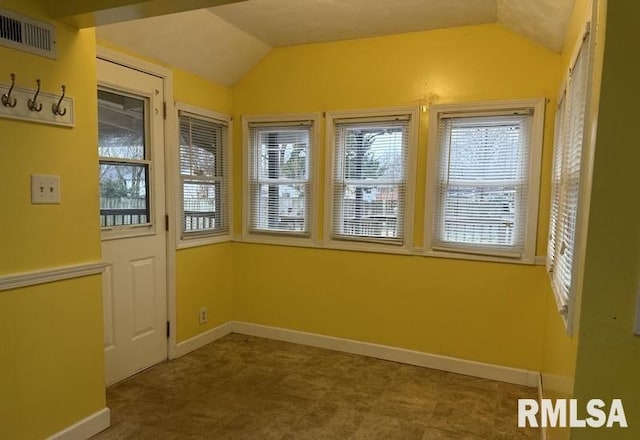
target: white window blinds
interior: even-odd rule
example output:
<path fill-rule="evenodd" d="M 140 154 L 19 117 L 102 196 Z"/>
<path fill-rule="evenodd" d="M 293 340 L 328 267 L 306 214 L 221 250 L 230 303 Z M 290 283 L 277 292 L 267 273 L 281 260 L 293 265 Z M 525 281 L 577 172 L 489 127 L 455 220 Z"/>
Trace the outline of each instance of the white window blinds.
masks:
<path fill-rule="evenodd" d="M 410 115 L 399 117 L 364 118 L 338 119 L 334 120 L 335 138 L 335 148 L 333 184 L 333 214 L 331 235 L 333 239 L 370 241 L 401 245 L 404 243 L 404 227 L 407 187 L 407 164 L 409 145 L 409 133 Z"/>
<path fill-rule="evenodd" d="M 312 133 L 313 125 L 311 121 L 287 123 L 249 123 L 249 222 L 248 229 L 250 233 L 271 233 L 310 237 L 311 183 Z"/>
<path fill-rule="evenodd" d="M 565 117 L 566 89 L 560 98 L 555 117 L 554 146 L 552 173 L 552 186 L 549 227 L 548 249 L 546 265 L 549 273 L 555 264 L 556 248 L 558 241 L 558 228 L 562 179 L 562 162 L 563 150 L 562 146 L 566 133 Z"/>
<path fill-rule="evenodd" d="M 180 170 L 182 194 L 182 225 L 183 237 L 208 234 L 225 234 L 229 232 L 229 204 L 227 150 L 227 123 L 210 119 L 186 112 L 180 111 L 179 116 L 180 144 Z"/>
<path fill-rule="evenodd" d="M 438 122 L 438 157 L 437 180 L 432 247 L 436 249 L 518 258 L 522 257 L 525 250 L 527 227 L 533 109 L 524 109 L 505 112 L 474 112 L 463 114 L 440 114 Z"/>
<path fill-rule="evenodd" d="M 579 204 L 580 180 L 588 86 L 589 44 L 589 32 L 587 32 L 570 73 L 565 94 L 561 99 L 556 116 L 553 174 L 553 195 L 550 213 L 550 224 L 547 266 L 551 276 L 553 288 L 560 312 L 564 315 L 568 314 L 570 300 L 574 292 L 573 272 L 574 266 L 576 228 Z"/>

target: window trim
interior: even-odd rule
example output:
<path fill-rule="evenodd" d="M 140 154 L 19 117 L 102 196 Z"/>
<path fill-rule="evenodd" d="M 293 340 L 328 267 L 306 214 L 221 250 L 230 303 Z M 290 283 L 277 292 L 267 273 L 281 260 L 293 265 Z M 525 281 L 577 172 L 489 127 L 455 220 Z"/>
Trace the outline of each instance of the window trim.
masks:
<path fill-rule="evenodd" d="M 153 173 L 153 163 L 157 160 L 152 153 L 152 144 L 154 137 L 153 130 L 149 130 L 152 126 L 152 120 L 154 116 L 151 111 L 155 97 L 153 94 L 133 93 L 126 90 L 120 90 L 107 83 L 101 83 L 97 85 L 97 89 L 122 96 L 126 96 L 144 101 L 144 159 L 129 159 L 105 157 L 99 155 L 99 149 L 96 150 L 98 157 L 98 167 L 103 163 L 112 163 L 122 165 L 141 165 L 147 167 L 147 192 L 150 184 Z M 133 238 L 154 235 L 163 226 L 160 226 L 162 219 L 154 218 L 156 200 L 155 192 L 151 191 L 148 198 L 148 221 L 144 223 L 130 225 L 106 226 L 100 226 L 101 236 L 101 240 L 105 241 L 126 238 Z"/>
<path fill-rule="evenodd" d="M 427 161 L 427 175 L 425 195 L 424 248 L 423 256 L 446 257 L 450 258 L 536 265 L 536 256 L 540 184 L 546 98 L 532 98 L 527 99 L 502 100 L 479 102 L 435 105 L 431 106 L 429 116 L 429 127 Z M 527 199 L 524 251 L 521 257 L 516 258 L 490 253 L 484 253 L 459 247 L 460 251 L 435 249 L 433 243 L 434 223 L 435 219 L 438 181 L 439 153 L 440 147 L 438 141 L 438 123 L 440 114 L 453 113 L 474 113 L 483 114 L 504 110 L 532 108 L 534 112 L 532 124 L 529 175 L 529 188 Z"/>
<path fill-rule="evenodd" d="M 176 130 L 177 136 L 176 155 L 176 189 L 177 199 L 175 216 L 176 228 L 176 249 L 184 249 L 232 241 L 233 237 L 234 200 L 233 177 L 233 119 L 228 115 L 200 107 L 176 101 Z M 223 146 L 223 151 L 226 155 L 227 169 L 227 202 L 229 229 L 226 233 L 201 233 L 184 236 L 182 222 L 183 215 L 182 180 L 180 172 L 180 158 L 179 154 L 180 112 L 188 113 L 197 118 L 209 121 L 227 123 L 226 145 Z"/>
<path fill-rule="evenodd" d="M 319 137 L 321 113 L 297 113 L 293 114 L 242 115 L 242 150 L 243 158 L 242 181 L 242 223 L 241 242 L 253 243 L 308 247 L 315 247 L 317 238 L 317 231 L 318 197 L 316 193 L 319 187 L 318 174 L 319 150 L 321 146 Z M 304 121 L 311 121 L 311 161 L 309 182 L 311 190 L 310 195 L 308 218 L 309 232 L 308 236 L 302 236 L 279 231 L 259 233 L 251 232 L 249 226 L 251 205 L 249 177 L 250 171 L 250 124 L 254 123 L 277 124 L 295 123 Z"/>
<path fill-rule="evenodd" d="M 415 203 L 416 185 L 418 140 L 420 123 L 420 112 L 417 106 L 394 107 L 354 110 L 332 111 L 326 113 L 326 132 L 325 183 L 324 187 L 325 193 L 324 237 L 323 244 L 325 248 L 343 250 L 364 251 L 411 255 L 415 254 L 414 246 Z M 403 228 L 404 232 L 403 243 L 399 245 L 382 241 L 352 239 L 337 240 L 332 238 L 332 232 L 334 216 L 334 186 L 335 156 L 337 149 L 335 141 L 335 121 L 347 119 L 379 119 L 409 116 L 408 143 L 406 174 L 406 188 L 404 222 Z"/>
<path fill-rule="evenodd" d="M 558 93 L 558 99 L 569 90 L 571 73 L 574 68 L 583 49 L 588 57 L 586 67 L 586 84 L 584 116 L 583 120 L 585 125 L 582 142 L 581 161 L 579 176 L 579 186 L 577 196 L 577 205 L 573 248 L 574 252 L 571 270 L 572 282 L 569 288 L 569 295 L 568 302 L 564 304 L 555 284 L 548 260 L 551 256 L 547 255 L 546 267 L 553 296 L 560 315 L 565 326 L 566 334 L 571 337 L 576 331 L 576 317 L 579 312 L 579 301 L 582 294 L 586 237 L 590 205 L 590 196 L 594 155 L 594 132 L 588 128 L 588 123 L 597 112 L 597 103 L 599 96 L 592 88 L 593 76 L 597 68 L 596 53 L 597 36 L 592 20 L 586 20 L 582 26 L 583 30 L 582 37 L 577 40 L 573 49 L 568 69 L 566 69 Z M 551 175 L 551 185 L 552 191 L 554 186 L 553 175 Z M 549 212 L 549 223 L 551 216 L 551 206 Z M 566 306 L 566 313 L 562 312 Z M 551 166 L 553 170 L 553 157 Z M 549 203 L 554 203 L 552 198 Z M 554 124 L 554 136 L 556 128 Z M 552 264 L 555 266 L 557 260 Z"/>

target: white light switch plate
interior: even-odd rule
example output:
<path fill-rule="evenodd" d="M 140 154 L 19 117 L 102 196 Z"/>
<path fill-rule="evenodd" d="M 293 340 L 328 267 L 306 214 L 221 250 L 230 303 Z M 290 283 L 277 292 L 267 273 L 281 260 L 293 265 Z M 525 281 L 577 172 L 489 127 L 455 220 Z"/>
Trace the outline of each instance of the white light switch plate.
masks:
<path fill-rule="evenodd" d="M 31 177 L 31 200 L 32 204 L 60 204 L 60 176 L 54 175 L 39 175 L 33 174 Z"/>

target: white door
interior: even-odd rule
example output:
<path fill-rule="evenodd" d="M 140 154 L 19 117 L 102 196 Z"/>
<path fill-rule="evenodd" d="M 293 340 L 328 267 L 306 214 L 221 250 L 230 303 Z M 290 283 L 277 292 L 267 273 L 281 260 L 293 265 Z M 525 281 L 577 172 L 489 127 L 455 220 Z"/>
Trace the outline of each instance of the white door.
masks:
<path fill-rule="evenodd" d="M 98 144 L 100 187 L 100 219 L 102 230 L 102 255 L 107 267 L 103 280 L 106 374 L 107 385 L 112 384 L 167 358 L 166 261 L 163 104 L 163 79 L 103 60 L 97 60 L 99 140 Z"/>

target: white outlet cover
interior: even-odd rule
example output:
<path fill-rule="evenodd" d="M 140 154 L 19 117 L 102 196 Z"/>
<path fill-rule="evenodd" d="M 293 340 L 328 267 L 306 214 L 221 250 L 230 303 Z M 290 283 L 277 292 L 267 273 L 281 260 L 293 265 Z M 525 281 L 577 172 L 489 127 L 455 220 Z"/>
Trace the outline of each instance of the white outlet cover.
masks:
<path fill-rule="evenodd" d="M 199 324 L 206 324 L 208 321 L 208 310 L 206 307 L 202 307 L 199 311 Z"/>
<path fill-rule="evenodd" d="M 43 175 L 33 174 L 31 177 L 31 200 L 32 204 L 60 204 L 60 176 L 54 175 Z"/>

